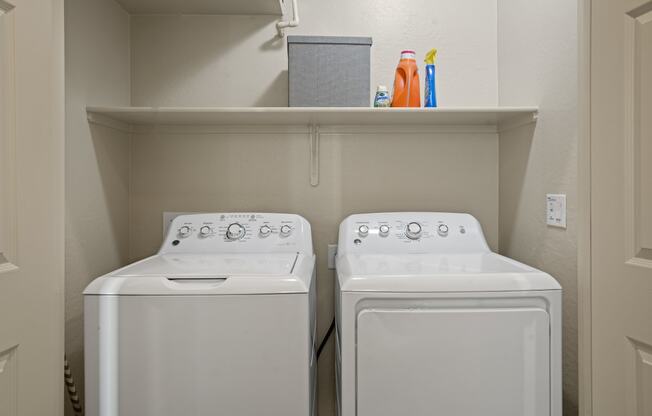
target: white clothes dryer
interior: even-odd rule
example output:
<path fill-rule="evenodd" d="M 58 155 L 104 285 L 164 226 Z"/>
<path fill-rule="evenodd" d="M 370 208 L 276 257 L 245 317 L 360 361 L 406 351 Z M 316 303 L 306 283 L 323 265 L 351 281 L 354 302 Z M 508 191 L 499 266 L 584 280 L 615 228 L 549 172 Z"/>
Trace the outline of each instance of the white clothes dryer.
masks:
<path fill-rule="evenodd" d="M 226 213 L 183 215 L 174 219 L 158 254 L 96 279 L 85 289 L 85 358 L 86 414 L 90 416 L 268 415 L 305 416 L 314 413 L 315 369 L 314 339 L 315 333 L 315 263 L 309 222 L 299 216 L 289 214 Z"/>
<path fill-rule="evenodd" d="M 550 275 L 490 251 L 477 220 L 468 214 L 414 212 L 352 215 L 342 222 L 339 232 L 336 299 L 337 389 L 340 416 L 444 415 L 449 416 L 561 416 L 561 286 Z"/>

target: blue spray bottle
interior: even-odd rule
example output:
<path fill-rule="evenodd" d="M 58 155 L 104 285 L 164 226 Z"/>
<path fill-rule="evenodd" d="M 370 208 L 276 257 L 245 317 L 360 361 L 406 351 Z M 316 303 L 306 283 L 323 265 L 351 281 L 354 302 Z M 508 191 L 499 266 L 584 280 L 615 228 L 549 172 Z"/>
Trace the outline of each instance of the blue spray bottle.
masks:
<path fill-rule="evenodd" d="M 426 67 L 425 89 L 424 106 L 427 107 L 437 107 L 437 103 L 435 83 L 436 76 L 435 67 L 435 61 L 437 50 L 432 48 L 426 55 L 425 59 Z"/>

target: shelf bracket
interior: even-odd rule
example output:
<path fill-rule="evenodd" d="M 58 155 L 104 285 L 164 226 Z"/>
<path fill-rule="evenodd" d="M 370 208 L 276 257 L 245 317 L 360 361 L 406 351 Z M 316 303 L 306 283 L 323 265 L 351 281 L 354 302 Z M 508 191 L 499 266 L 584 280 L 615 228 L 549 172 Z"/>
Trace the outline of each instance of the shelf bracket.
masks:
<path fill-rule="evenodd" d="M 521 115 L 516 116 L 502 122 L 497 123 L 497 129 L 498 133 L 500 133 L 517 128 L 530 124 L 536 124 L 539 118 L 538 110 L 530 113 L 526 113 Z"/>
<path fill-rule="evenodd" d="M 126 133 L 133 133 L 133 127 L 128 123 L 121 121 L 99 114 L 88 112 L 87 115 L 87 119 L 90 124 L 100 125 L 109 128 L 120 131 Z"/>
<path fill-rule="evenodd" d="M 311 124 L 310 127 L 310 184 L 314 187 L 318 186 L 319 182 L 319 160 L 320 140 L 319 125 Z"/>
<path fill-rule="evenodd" d="M 276 27 L 278 32 L 278 36 L 282 39 L 285 35 L 285 29 L 289 27 L 297 27 L 299 24 L 298 0 L 292 0 L 292 19 L 288 21 L 284 21 L 284 20 L 277 22 Z M 282 2 L 284 0 L 279 0 Z"/>

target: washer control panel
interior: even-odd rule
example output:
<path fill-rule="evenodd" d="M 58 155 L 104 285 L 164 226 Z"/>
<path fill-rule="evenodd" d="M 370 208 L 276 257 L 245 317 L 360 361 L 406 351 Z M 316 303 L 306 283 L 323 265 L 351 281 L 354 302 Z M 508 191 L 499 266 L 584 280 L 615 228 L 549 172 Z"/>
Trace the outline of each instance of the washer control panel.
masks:
<path fill-rule="evenodd" d="M 208 214 L 200 214 L 180 215 L 173 220 L 160 252 L 161 253 L 253 252 L 301 252 L 312 253 L 312 242 L 310 225 L 303 217 L 293 214 L 259 213 L 212 213 Z"/>
<path fill-rule="evenodd" d="M 478 221 L 472 215 L 460 213 L 413 212 L 404 213 L 382 213 L 360 214 L 351 215 L 342 222 L 339 233 L 338 255 L 342 255 L 348 252 L 361 253 L 409 253 L 440 252 L 444 253 L 489 251 L 482 229 Z"/>

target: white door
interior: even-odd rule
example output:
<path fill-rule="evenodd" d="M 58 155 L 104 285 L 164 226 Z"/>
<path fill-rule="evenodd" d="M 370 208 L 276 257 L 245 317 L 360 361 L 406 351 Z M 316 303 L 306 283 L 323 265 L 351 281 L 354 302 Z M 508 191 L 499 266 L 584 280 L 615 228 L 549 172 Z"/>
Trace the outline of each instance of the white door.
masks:
<path fill-rule="evenodd" d="M 591 7 L 590 128 L 591 132 L 591 209 L 592 361 L 591 365 L 593 390 L 591 402 L 594 416 L 648 416 L 652 415 L 652 0 L 593 0 Z"/>
<path fill-rule="evenodd" d="M 63 0 L 0 0 L 0 416 L 55 416 L 63 413 L 62 367 L 63 363 L 63 164 L 64 144 L 63 123 L 64 117 L 63 74 Z"/>

